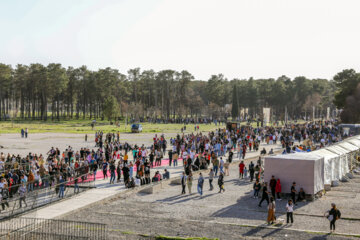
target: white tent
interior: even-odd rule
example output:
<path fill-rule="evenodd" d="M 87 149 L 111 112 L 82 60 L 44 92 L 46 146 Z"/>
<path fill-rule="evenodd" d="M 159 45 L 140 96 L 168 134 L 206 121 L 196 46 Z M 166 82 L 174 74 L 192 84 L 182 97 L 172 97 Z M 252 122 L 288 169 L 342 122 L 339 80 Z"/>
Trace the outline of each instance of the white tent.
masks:
<path fill-rule="evenodd" d="M 351 151 L 351 152 L 355 152 L 359 150 L 359 147 L 355 146 L 355 145 L 345 141 L 343 142 L 341 142 L 335 146 L 339 146 Z"/>
<path fill-rule="evenodd" d="M 345 149 L 350 151 L 349 156 L 349 162 L 348 162 L 350 170 L 355 166 L 356 161 L 356 157 L 358 150 L 359 152 L 359 147 L 355 146 L 355 145 L 350 143 L 346 141 L 345 141 L 338 144 L 337 145 Z"/>
<path fill-rule="evenodd" d="M 324 157 L 324 184 L 331 185 L 333 180 L 338 180 L 341 178 L 339 170 L 341 166 L 340 163 L 340 156 L 337 154 L 332 152 L 325 149 L 320 149 L 309 153 L 320 157 Z"/>
<path fill-rule="evenodd" d="M 352 138 L 354 139 L 348 139 L 344 142 L 347 142 L 352 144 L 358 147 L 359 149 L 360 147 L 360 139 Z"/>
<path fill-rule="evenodd" d="M 324 158 L 314 154 L 304 153 L 295 153 L 291 154 L 288 154 L 272 156 L 265 157 L 265 162 L 266 168 L 264 172 L 264 181 L 268 183 L 272 176 L 281 180 L 282 188 L 282 193 L 289 193 L 293 182 L 297 182 L 297 187 L 302 187 L 307 194 L 315 194 L 324 189 Z"/>
<path fill-rule="evenodd" d="M 340 178 L 349 172 L 349 163 L 348 163 L 350 158 L 349 153 L 352 151 L 350 151 L 338 146 L 339 145 L 334 145 L 326 148 L 326 150 L 328 150 L 339 155 L 340 159 L 340 166 L 335 166 L 335 175 L 340 177 Z"/>

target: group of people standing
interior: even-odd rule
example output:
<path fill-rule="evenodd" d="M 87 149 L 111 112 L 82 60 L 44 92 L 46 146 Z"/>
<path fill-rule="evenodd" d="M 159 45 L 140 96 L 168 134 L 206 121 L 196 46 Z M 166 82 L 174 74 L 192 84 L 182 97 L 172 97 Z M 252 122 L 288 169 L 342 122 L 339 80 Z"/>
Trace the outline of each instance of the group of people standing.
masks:
<path fill-rule="evenodd" d="M 21 132 L 21 137 L 23 138 L 27 138 L 28 136 L 28 128 L 23 129 L 22 127 Z"/>
<path fill-rule="evenodd" d="M 183 172 L 180 179 L 182 188 L 182 190 L 181 194 L 186 194 L 186 185 L 188 188 L 188 192 L 191 196 L 192 192 L 192 187 L 194 179 L 192 172 L 188 175 L 187 175 Z M 203 194 L 203 190 L 205 179 L 200 171 L 197 181 L 197 191 L 202 198 Z M 209 186 L 209 191 L 213 191 L 214 187 L 213 184 L 213 180 L 217 177 L 212 169 L 211 168 L 208 174 Z M 218 177 L 218 181 L 219 193 L 224 192 L 225 192 L 224 181 L 224 175 L 221 171 Z"/>

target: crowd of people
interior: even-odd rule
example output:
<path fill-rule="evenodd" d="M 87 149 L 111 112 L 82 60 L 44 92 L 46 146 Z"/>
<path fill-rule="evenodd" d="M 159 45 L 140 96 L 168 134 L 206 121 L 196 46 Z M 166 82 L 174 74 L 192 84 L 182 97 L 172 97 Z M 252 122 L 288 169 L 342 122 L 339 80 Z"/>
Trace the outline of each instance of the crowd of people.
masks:
<path fill-rule="evenodd" d="M 102 171 L 102 177 L 109 180 L 110 185 L 122 182 L 129 188 L 160 181 L 170 178 L 170 172 L 166 168 L 161 175 L 160 171 L 155 171 L 154 175 L 150 176 L 151 168 L 167 164 L 169 168 L 178 166 L 181 159 L 183 163 L 183 173 L 181 177 L 182 194 L 186 194 L 186 186 L 191 195 L 194 178 L 194 172 L 201 170 L 209 170 L 205 177 L 200 172 L 197 182 L 198 194 L 203 195 L 205 178 L 208 177 L 210 192 L 214 189 L 213 182 L 216 178 L 218 187 L 220 193 L 225 191 L 225 177 L 229 175 L 229 167 L 235 157 L 239 158 L 239 178 L 254 182 L 252 196 L 257 199 L 262 192 L 259 207 L 265 200 L 268 204 L 269 214 L 268 223 L 274 222 L 275 216 L 274 212 L 276 199 L 280 200 L 282 192 L 280 178 L 273 177 L 268 184 L 261 178 L 263 170 L 261 158 L 255 164 L 251 162 L 247 167 L 244 161 L 249 152 L 259 152 L 259 155 L 273 154 L 273 148 L 267 153 L 265 147 L 260 151 L 260 144 L 271 145 L 280 143 L 284 150 L 284 154 L 299 151 L 310 151 L 340 141 L 345 137 L 333 122 L 316 122 L 304 124 L 291 125 L 280 127 L 276 126 L 258 127 L 244 126 L 235 130 L 223 128 L 205 134 L 195 125 L 194 132 L 188 134 L 182 133 L 167 140 L 163 134 L 159 136 L 155 134 L 151 146 L 138 145 L 120 141 L 120 132 L 105 134 L 101 131 L 95 132 L 94 149 L 82 148 L 76 151 L 70 145 L 62 152 L 57 148 L 51 148 L 46 157 L 30 153 L 24 157 L 0 154 L 0 171 L 2 175 L 0 181 L 1 202 L 3 211 L 8 205 L 6 200 L 19 193 L 20 205 L 26 202 L 26 194 L 37 189 L 55 186 L 55 190 L 59 198 L 64 197 L 64 190 L 69 183 L 74 185 L 74 192 L 79 190 L 78 183 L 82 181 L 95 180 L 99 169 Z M 292 212 L 298 201 L 304 201 L 306 194 L 301 187 L 297 193 L 295 182 L 290 190 L 291 196 L 287 205 L 288 215 L 287 222 L 293 222 Z M 22 131 L 22 137 L 26 137 L 25 132 Z M 87 134 L 84 141 L 88 140 Z"/>

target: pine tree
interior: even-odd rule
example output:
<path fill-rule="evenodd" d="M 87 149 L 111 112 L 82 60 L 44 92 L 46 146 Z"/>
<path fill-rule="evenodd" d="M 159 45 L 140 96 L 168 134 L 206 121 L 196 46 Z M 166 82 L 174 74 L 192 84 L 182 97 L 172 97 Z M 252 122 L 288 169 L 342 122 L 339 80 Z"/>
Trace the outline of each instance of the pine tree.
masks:
<path fill-rule="evenodd" d="M 234 86 L 232 96 L 232 117 L 234 121 L 238 116 L 239 114 L 238 99 L 237 92 L 237 88 L 235 84 Z"/>

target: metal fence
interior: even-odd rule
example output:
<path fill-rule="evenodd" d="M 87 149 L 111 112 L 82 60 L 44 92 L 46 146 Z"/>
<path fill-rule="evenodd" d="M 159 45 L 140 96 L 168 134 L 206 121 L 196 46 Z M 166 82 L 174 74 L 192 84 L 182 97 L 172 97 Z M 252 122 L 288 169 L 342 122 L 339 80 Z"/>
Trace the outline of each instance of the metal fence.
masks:
<path fill-rule="evenodd" d="M 63 197 L 59 198 L 60 188 L 60 184 L 55 185 L 36 189 L 27 193 L 25 198 L 25 202 L 20 203 L 20 196 L 18 193 L 10 198 L 1 201 L 1 205 L 0 220 L 3 219 L 9 218 L 14 216 L 36 208 L 67 198 L 71 197 L 77 194 L 87 190 L 95 187 L 95 181 L 93 181 L 93 177 L 92 172 L 84 175 L 77 177 L 79 180 L 77 186 L 79 187 L 75 189 L 74 178 L 64 183 L 64 193 Z"/>
<path fill-rule="evenodd" d="M 0 240 L 44 240 L 42 239 L 51 240 L 76 240 L 78 239 L 83 240 L 87 239 L 106 240 L 107 229 L 105 224 L 97 223 L 83 222 L 63 220 L 53 219 L 25 218 L 14 218 L 12 219 L 0 222 Z"/>

